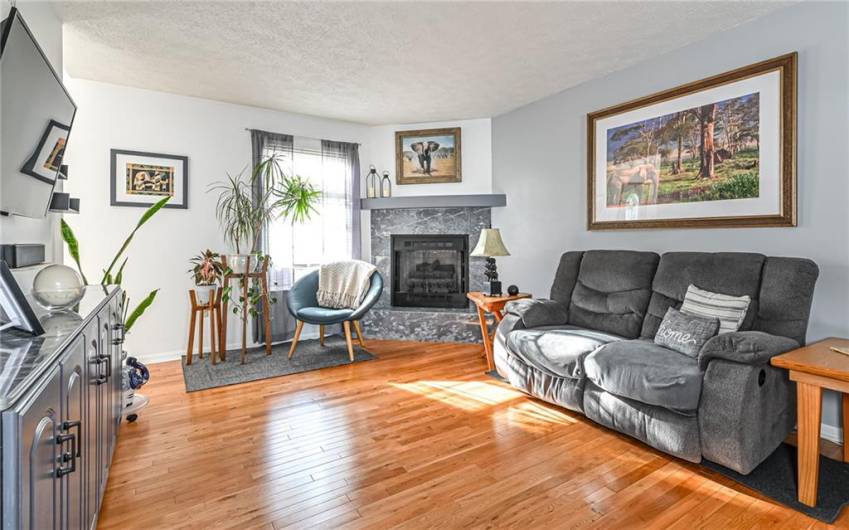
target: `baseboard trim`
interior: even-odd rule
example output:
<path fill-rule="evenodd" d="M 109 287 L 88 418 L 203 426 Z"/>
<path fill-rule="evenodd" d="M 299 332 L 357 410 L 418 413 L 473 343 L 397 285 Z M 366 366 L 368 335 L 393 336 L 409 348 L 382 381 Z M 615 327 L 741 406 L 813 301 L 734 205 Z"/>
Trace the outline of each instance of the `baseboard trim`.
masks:
<path fill-rule="evenodd" d="M 832 442 L 839 444 L 843 444 L 843 430 L 838 427 L 825 424 L 821 424 L 821 437 Z"/>

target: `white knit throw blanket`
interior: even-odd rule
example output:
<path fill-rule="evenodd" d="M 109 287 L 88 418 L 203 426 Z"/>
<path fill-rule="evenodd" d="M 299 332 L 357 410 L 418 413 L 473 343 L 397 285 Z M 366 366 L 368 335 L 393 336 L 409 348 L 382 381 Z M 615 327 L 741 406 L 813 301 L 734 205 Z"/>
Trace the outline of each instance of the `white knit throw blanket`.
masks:
<path fill-rule="evenodd" d="M 319 286 L 317 294 L 317 300 L 320 306 L 332 308 L 345 308 L 356 309 L 370 287 L 370 279 L 376 268 L 373 264 L 361 261 L 353 261 L 335 262 L 321 265 L 319 271 Z"/>

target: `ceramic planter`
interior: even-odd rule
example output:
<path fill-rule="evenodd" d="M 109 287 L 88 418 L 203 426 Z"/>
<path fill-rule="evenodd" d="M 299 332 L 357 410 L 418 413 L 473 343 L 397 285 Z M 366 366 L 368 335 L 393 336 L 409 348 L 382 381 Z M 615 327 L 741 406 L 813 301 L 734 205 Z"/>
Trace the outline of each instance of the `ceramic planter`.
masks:
<path fill-rule="evenodd" d="M 200 305 L 208 305 L 212 296 L 215 291 L 216 287 L 215 285 L 197 285 L 195 288 L 195 292 L 197 303 Z"/>

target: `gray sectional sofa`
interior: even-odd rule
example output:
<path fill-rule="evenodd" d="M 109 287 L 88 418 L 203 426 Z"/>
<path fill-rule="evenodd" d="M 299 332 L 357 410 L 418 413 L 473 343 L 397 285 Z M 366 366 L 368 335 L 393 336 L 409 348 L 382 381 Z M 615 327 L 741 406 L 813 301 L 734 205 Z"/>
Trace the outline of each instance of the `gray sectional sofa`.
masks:
<path fill-rule="evenodd" d="M 795 424 L 795 391 L 785 371 L 769 366 L 769 358 L 804 344 L 818 266 L 808 259 L 772 257 L 749 253 L 707 253 L 673 252 L 660 255 L 650 252 L 593 250 L 563 253 L 556 272 L 549 299 L 529 299 L 509 303 L 494 338 L 495 369 L 515 387 L 537 398 L 580 412 L 596 422 L 636 438 L 660 450 L 692 462 L 707 459 L 747 475 L 783 441 Z M 679 308 L 690 283 L 708 291 L 738 296 L 749 295 L 752 300 L 740 331 L 717 335 L 704 344 L 696 359 L 655 344 L 653 339 L 668 307 Z"/>

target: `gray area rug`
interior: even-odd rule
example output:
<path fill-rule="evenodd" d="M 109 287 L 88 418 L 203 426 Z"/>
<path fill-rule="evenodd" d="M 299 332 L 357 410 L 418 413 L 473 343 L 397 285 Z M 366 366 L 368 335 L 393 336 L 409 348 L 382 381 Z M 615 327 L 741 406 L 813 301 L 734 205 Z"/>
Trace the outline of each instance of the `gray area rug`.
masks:
<path fill-rule="evenodd" d="M 290 343 L 275 345 L 270 356 L 266 355 L 264 347 L 250 349 L 247 353 L 245 365 L 240 363 L 240 350 L 231 350 L 226 353 L 226 361 L 212 366 L 209 355 L 205 354 L 203 360 L 194 355 L 192 365 L 186 365 L 186 357 L 181 358 L 186 391 L 191 392 L 315 370 L 348 364 L 350 363 L 344 338 L 336 336 L 326 337 L 325 346 L 322 347 L 317 339 L 300 341 L 292 359 L 287 359 Z M 375 357 L 358 346 L 354 343 L 355 362 L 371 361 Z"/>
<path fill-rule="evenodd" d="M 702 464 L 786 506 L 822 521 L 829 523 L 834 522 L 845 505 L 849 504 L 849 465 L 821 456 L 817 505 L 813 507 L 806 506 L 797 501 L 796 463 L 797 449 L 783 442 L 776 451 L 748 475 L 742 475 L 734 471 L 704 459 Z"/>

